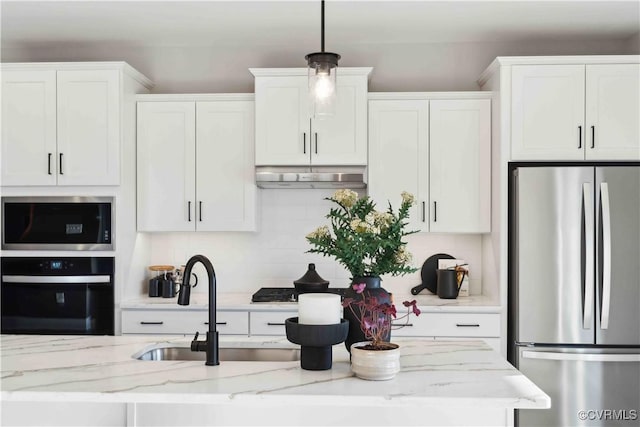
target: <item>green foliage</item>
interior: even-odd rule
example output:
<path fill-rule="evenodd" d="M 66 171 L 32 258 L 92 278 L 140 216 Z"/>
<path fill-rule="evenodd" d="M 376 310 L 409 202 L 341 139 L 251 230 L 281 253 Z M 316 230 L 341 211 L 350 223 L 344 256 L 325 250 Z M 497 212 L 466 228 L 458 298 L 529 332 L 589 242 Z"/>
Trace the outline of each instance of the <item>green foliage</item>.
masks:
<path fill-rule="evenodd" d="M 411 265 L 411 255 L 406 248 L 406 243 L 402 238 L 417 231 L 405 231 L 410 208 L 414 201 L 413 196 L 405 192 L 402 193 L 402 203 L 396 214 L 390 203 L 386 212 L 376 211 L 375 203 L 367 196 L 360 198 L 351 190 L 339 190 L 331 197 L 326 199 L 335 203 L 338 207 L 332 207 L 326 216 L 330 221 L 330 227 L 322 226 L 306 236 L 307 241 L 314 247 L 307 252 L 317 253 L 334 258 L 348 269 L 353 277 L 364 276 L 379 276 L 387 273 L 395 276 L 402 275 L 416 271 Z"/>

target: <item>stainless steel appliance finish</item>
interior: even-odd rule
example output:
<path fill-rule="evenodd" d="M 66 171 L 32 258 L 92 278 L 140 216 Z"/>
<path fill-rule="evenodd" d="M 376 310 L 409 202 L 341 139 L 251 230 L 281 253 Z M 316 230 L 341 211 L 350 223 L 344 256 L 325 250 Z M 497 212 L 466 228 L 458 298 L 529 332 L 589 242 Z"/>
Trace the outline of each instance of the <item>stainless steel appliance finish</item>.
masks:
<path fill-rule="evenodd" d="M 516 419 L 521 426 L 558 425 L 637 425 L 640 406 L 640 166 L 542 166 L 530 165 L 514 168 L 510 199 L 510 264 L 509 361 L 552 397 L 552 408 L 544 411 L 519 410 Z M 615 411 L 611 412 L 587 412 L 586 420 L 581 419 L 579 411 Z"/>
<path fill-rule="evenodd" d="M 519 426 L 557 426 L 638 425 L 639 408 L 638 391 L 640 387 L 640 356 L 637 349 L 627 349 L 547 347 L 519 347 L 517 363 L 520 370 L 550 396 L 553 408 L 546 410 L 519 410 L 518 415 Z M 610 413 L 585 412 L 586 420 L 580 420 L 580 411 L 593 411 L 611 409 Z"/>
<path fill-rule="evenodd" d="M 2 197 L 2 250 L 114 250 L 114 232 L 115 210 L 113 197 L 81 197 L 66 196 L 62 197 Z"/>
<path fill-rule="evenodd" d="M 365 167 L 272 167 L 256 167 L 256 185 L 261 188 L 311 188 L 320 189 L 343 188 L 366 188 L 366 172 Z"/>
<path fill-rule="evenodd" d="M 114 265 L 114 257 L 1 257 L 2 273 L 0 285 L 1 315 L 1 332 L 8 334 L 67 334 L 90 335 L 114 335 L 114 285 L 113 281 Z"/>
<path fill-rule="evenodd" d="M 296 361 L 300 360 L 300 349 L 270 348 L 219 348 L 220 361 Z M 137 360 L 149 361 L 178 360 L 191 360 L 202 361 L 206 360 L 206 354 L 202 352 L 194 352 L 188 347 L 167 347 L 161 346 L 149 349 L 145 349 L 131 356 Z"/>

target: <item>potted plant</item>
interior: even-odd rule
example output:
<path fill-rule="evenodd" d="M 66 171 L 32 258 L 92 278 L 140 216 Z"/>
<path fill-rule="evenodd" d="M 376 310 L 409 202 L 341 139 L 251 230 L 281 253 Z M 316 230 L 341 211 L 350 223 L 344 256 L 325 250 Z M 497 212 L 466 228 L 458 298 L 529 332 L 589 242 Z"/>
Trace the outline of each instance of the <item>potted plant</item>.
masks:
<path fill-rule="evenodd" d="M 389 342 L 385 339 L 392 327 L 392 319 L 407 319 L 412 313 L 419 317 L 421 313 L 416 304 L 416 300 L 404 301 L 403 305 L 407 308 L 407 313 L 398 318 L 395 306 L 392 302 L 381 302 L 374 296 L 367 295 L 365 283 L 351 285 L 357 295 L 362 295 L 362 299 L 345 298 L 342 304 L 345 310 L 349 310 L 358 321 L 358 326 L 368 341 L 351 344 L 351 367 L 356 376 L 370 380 L 385 380 L 393 378 L 400 369 L 400 350 L 397 344 Z"/>
<path fill-rule="evenodd" d="M 414 204 L 414 196 L 406 192 L 401 193 L 402 201 L 397 213 L 390 204 L 385 212 L 377 211 L 375 203 L 367 196 L 360 198 L 356 192 L 346 189 L 342 189 L 335 192 L 333 196 L 325 199 L 338 205 L 331 208 L 326 217 L 330 220 L 330 226 L 321 226 L 306 236 L 307 241 L 314 247 L 307 251 L 333 257 L 350 271 L 352 284 L 366 284 L 365 295 L 355 292 L 352 286 L 348 288 L 345 297 L 358 300 L 365 296 L 376 299 L 379 304 L 391 303 L 390 294 L 380 286 L 380 276 L 386 274 L 394 276 L 402 275 L 416 271 L 411 265 L 412 257 L 406 247 L 405 236 L 417 232 L 405 230 L 410 207 Z M 349 332 L 345 345 L 349 351 L 354 342 L 364 341 L 366 337 L 358 325 L 359 319 L 363 317 L 362 307 L 358 306 L 352 310 L 344 308 L 344 318 L 350 321 Z M 387 341 L 390 339 L 390 327 L 382 338 Z"/>

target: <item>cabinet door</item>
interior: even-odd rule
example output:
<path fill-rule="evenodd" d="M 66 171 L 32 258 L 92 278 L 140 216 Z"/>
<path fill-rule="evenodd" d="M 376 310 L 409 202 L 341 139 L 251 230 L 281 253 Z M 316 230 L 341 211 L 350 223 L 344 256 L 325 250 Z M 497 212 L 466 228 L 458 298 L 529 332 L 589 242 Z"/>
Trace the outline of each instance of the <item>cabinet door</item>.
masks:
<path fill-rule="evenodd" d="M 583 160 L 585 143 L 584 110 L 585 65 L 519 65 L 512 67 L 512 127 L 511 160 Z"/>
<path fill-rule="evenodd" d="M 57 71 L 57 100 L 58 114 L 57 118 L 58 160 L 58 185 L 119 185 L 120 177 L 119 161 L 120 157 L 120 86 L 119 71 L 111 70 L 97 70 L 91 71 L 77 70 Z"/>
<path fill-rule="evenodd" d="M 307 76 L 279 76 L 275 77 L 256 77 L 255 82 L 256 147 L 255 165 L 307 165 L 310 161 L 311 146 L 310 123 L 310 116 L 308 108 Z"/>
<path fill-rule="evenodd" d="M 640 160 L 640 64 L 614 64 L 610 65 L 586 65 L 586 114 L 587 136 L 586 159 L 593 160 Z"/>
<path fill-rule="evenodd" d="M 430 100 L 430 221 L 429 231 L 442 232 L 481 233 L 490 231 L 490 186 L 491 138 L 490 99 L 481 100 Z"/>
<path fill-rule="evenodd" d="M 369 172 L 368 194 L 376 203 L 378 210 L 386 210 L 389 202 L 397 210 L 401 202 L 401 192 L 406 191 L 413 194 L 418 202 L 411 210 L 409 220 L 409 229 L 428 231 L 428 181 L 429 105 L 427 100 L 371 100 L 369 104 Z"/>
<path fill-rule="evenodd" d="M 2 71 L 2 185 L 56 185 L 56 72 L 51 70 L 45 71 Z"/>
<path fill-rule="evenodd" d="M 251 231 L 256 229 L 256 193 L 254 163 L 254 106 L 252 101 L 221 101 L 219 102 L 197 102 L 196 107 L 197 116 L 196 145 L 196 189 L 197 199 L 196 229 L 200 231 Z"/>
<path fill-rule="evenodd" d="M 138 231 L 194 231 L 196 222 L 195 213 L 195 102 L 138 102 L 137 137 L 137 223 Z"/>
<path fill-rule="evenodd" d="M 367 165 L 367 76 L 342 76 L 338 75 L 337 82 L 336 110 L 334 116 L 312 120 L 312 149 L 311 163 L 315 165 Z"/>

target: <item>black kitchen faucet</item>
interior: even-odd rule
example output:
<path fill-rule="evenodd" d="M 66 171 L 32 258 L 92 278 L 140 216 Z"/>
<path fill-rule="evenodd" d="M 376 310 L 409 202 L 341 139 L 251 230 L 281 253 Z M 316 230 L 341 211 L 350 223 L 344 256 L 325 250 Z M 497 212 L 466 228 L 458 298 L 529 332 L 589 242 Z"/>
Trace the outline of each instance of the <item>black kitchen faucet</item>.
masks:
<path fill-rule="evenodd" d="M 197 331 L 191 345 L 191 351 L 206 351 L 206 366 L 219 365 L 219 344 L 218 333 L 216 330 L 216 278 L 214 269 L 212 264 L 207 257 L 200 255 L 195 255 L 188 260 L 184 269 L 182 287 L 181 285 L 178 301 L 178 305 L 189 305 L 190 299 L 190 290 L 189 279 L 191 275 L 191 271 L 195 263 L 200 262 L 204 265 L 208 278 L 209 302 L 208 306 L 209 314 L 209 325 L 205 341 L 198 341 L 198 337 L 199 333 Z"/>

